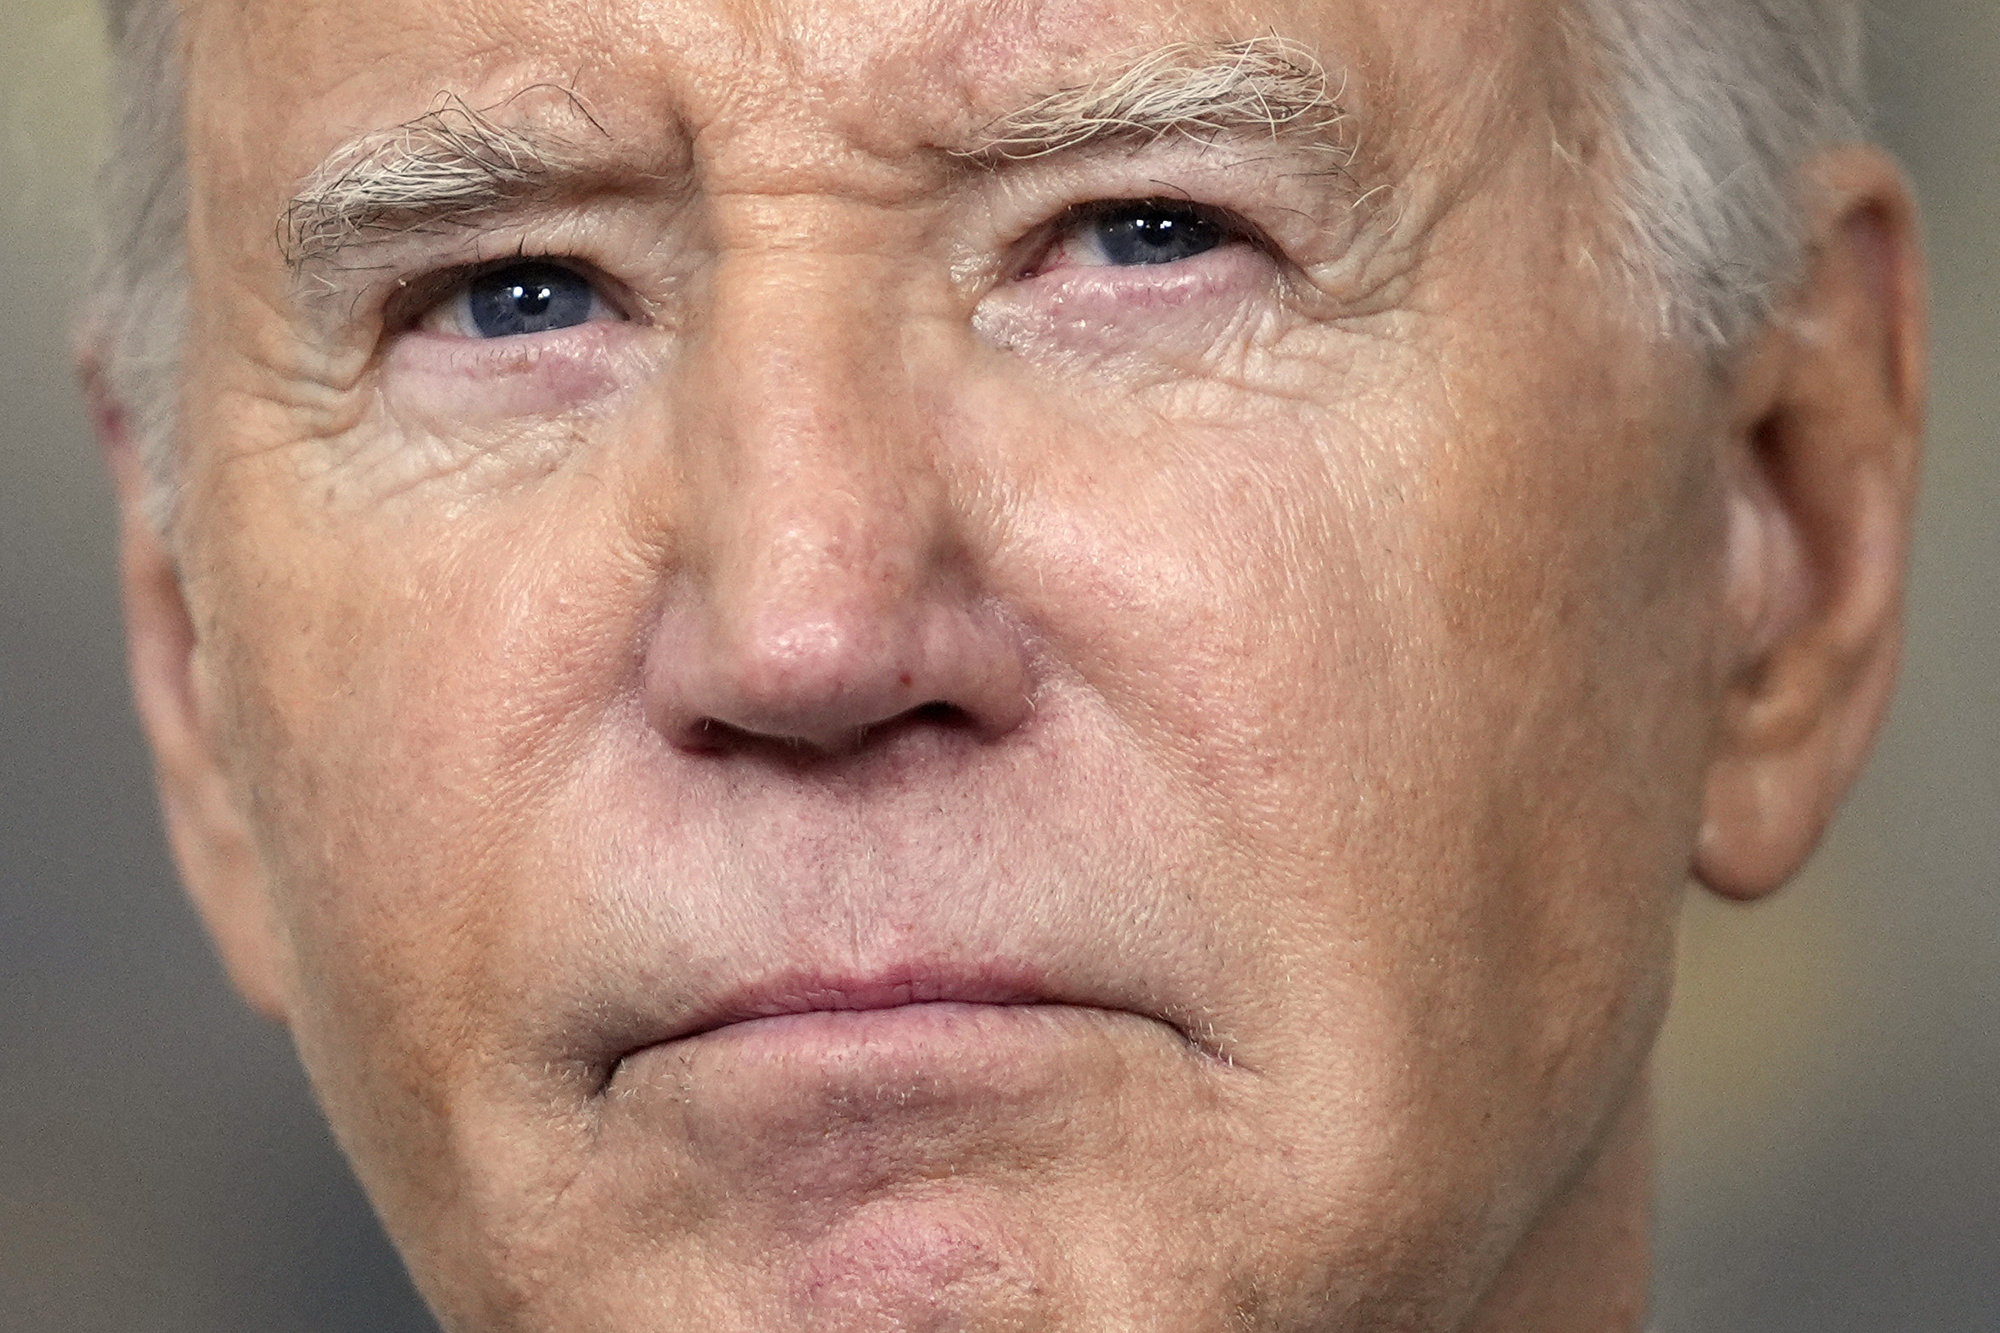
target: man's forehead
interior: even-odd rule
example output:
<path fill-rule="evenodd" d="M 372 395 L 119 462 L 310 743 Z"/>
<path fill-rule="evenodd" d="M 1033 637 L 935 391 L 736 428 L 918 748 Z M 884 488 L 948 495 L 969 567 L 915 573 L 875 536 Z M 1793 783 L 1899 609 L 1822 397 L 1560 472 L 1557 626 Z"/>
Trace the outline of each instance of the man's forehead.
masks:
<path fill-rule="evenodd" d="M 907 96 L 1033 80 L 1066 63 L 1100 57 L 1111 33 L 1136 50 L 1176 37 L 1220 38 L 1229 34 L 1223 16 L 1164 5 L 1115 3 L 1111 0 L 661 0 L 491 0 L 471 7 L 436 0 L 196 0 L 195 8 L 213 17 L 216 41 L 196 45 L 253 68 L 237 72 L 312 90 L 351 84 L 366 87 L 413 74 L 488 85 L 453 89 L 466 94 L 498 91 L 524 74 L 577 85 L 646 84 L 670 94 L 693 73 L 725 87 L 738 72 L 820 93 L 861 92 L 887 112 Z M 755 105 L 738 105 L 737 115 L 754 115 Z"/>
<path fill-rule="evenodd" d="M 752 125 L 786 99 L 811 101 L 821 116 L 859 134 L 946 134 L 1014 110 L 1024 100 L 1078 82 L 1115 77 L 1121 66 L 1177 42 L 1224 44 L 1272 37 L 1301 42 L 1335 73 L 1350 106 L 1388 98 L 1392 78 L 1427 63 L 1449 66 L 1478 51 L 1487 83 L 1493 82 L 1497 38 L 1511 39 L 1547 0 L 1492 0 L 1451 8 L 1447 24 L 1431 11 L 1362 0 L 1241 4 L 1225 0 L 730 0 L 491 0 L 472 6 L 444 0 L 189 0 L 196 26 L 190 88 L 229 107 L 265 102 L 291 123 L 290 141 L 316 136 L 320 154 L 345 139 L 417 118 L 441 92 L 489 107 L 538 82 L 575 89 L 610 115 L 639 122 L 661 116 Z M 284 152 L 292 143 L 264 140 L 260 150 Z"/>

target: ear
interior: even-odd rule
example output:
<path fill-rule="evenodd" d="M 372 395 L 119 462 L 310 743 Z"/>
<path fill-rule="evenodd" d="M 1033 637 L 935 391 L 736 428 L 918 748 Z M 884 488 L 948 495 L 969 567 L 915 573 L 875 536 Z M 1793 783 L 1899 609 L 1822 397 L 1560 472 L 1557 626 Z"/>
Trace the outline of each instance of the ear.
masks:
<path fill-rule="evenodd" d="M 239 992 L 259 1011 L 282 1022 L 288 1013 L 286 952 L 270 897 L 267 877 L 223 765 L 200 669 L 200 639 L 186 599 L 179 567 L 147 509 L 149 482 L 126 425 L 127 418 L 107 394 L 98 359 L 86 352 L 81 367 L 93 422 L 118 495 L 121 525 L 120 571 L 128 645 L 128 659 L 137 710 L 152 751 L 168 838 L 179 872 Z"/>
<path fill-rule="evenodd" d="M 1899 656 L 1901 596 L 1922 429 L 1925 349 L 1923 272 L 1913 201 L 1899 168 L 1873 148 L 1855 146 L 1828 153 L 1808 169 L 1810 246 L 1803 283 L 1738 369 L 1725 473 L 1729 490 L 1728 629 L 1720 726 L 1707 773 L 1695 875 L 1718 894 L 1747 900 L 1778 888 L 1808 857 L 1863 763 L 1887 706 Z"/>

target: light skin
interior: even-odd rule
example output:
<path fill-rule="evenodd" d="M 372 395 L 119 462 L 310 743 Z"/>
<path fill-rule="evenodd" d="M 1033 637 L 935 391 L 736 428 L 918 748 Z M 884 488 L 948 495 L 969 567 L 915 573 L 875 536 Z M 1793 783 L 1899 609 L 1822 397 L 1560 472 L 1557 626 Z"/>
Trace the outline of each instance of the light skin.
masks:
<path fill-rule="evenodd" d="M 1553 4 L 907 3 L 195 0 L 187 7 L 192 299 L 177 522 L 156 535 L 115 407 L 99 413 L 122 494 L 134 678 L 182 871 L 241 990 L 288 1025 L 342 1144 L 446 1328 L 469 1330 L 1594 1330 L 1636 1328 L 1644 1310 L 1644 1057 L 1664 1011 L 1677 903 L 1691 880 L 1745 898 L 1774 889 L 1807 854 L 1861 760 L 1887 698 L 1922 392 L 1919 267 L 1902 179 L 1872 150 L 1844 149 L 1810 165 L 1812 245 L 1803 284 L 1770 327 L 1716 371 L 1648 326 L 1609 219 L 1618 163 L 1592 119 L 1591 72 Z M 1183 41 L 1198 50 L 1275 34 L 1313 53 L 1343 114 L 1337 140 L 1232 131 L 1093 141 L 1018 160 L 980 150 L 1010 114 Z M 330 155 L 426 115 L 440 93 L 574 156 L 562 185 L 290 264 L 281 220 Z M 544 256 L 594 293 L 568 327 L 488 338 L 464 294 L 516 256 Z M 1167 263 L 1114 263 L 1105 237 L 1165 220 L 1201 242 Z"/>

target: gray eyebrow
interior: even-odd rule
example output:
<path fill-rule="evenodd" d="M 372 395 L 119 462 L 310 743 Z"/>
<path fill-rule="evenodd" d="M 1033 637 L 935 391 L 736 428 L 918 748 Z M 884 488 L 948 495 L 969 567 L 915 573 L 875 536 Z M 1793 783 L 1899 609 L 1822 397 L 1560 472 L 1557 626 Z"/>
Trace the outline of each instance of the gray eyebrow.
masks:
<path fill-rule="evenodd" d="M 578 142 L 540 127 L 509 127 L 493 118 L 501 108 L 474 109 L 455 94 L 441 93 L 422 116 L 388 130 L 364 135 L 343 144 L 307 177 L 287 206 L 279 226 L 280 252 L 294 273 L 326 263 L 351 246 L 372 239 L 468 222 L 520 198 L 547 195 L 592 172 Z M 529 92 L 551 90 L 599 135 L 605 133 L 575 94 L 551 85 L 536 85 L 508 100 L 507 106 Z"/>
<path fill-rule="evenodd" d="M 281 255 L 295 274 L 330 264 L 342 253 L 370 240 L 470 223 L 523 199 L 552 197 L 616 172 L 582 143 L 545 127 L 504 125 L 495 116 L 531 91 L 548 90 L 599 138 L 609 137 L 573 91 L 537 84 L 496 107 L 474 109 L 453 93 L 440 94 L 425 114 L 388 130 L 360 136 L 340 146 L 308 176 L 288 205 L 278 228 Z M 1137 56 L 1100 80 L 1054 91 L 988 123 L 949 156 L 990 168 L 1070 152 L 1108 140 L 1148 143 L 1175 135 L 1206 144 L 1224 135 L 1248 133 L 1303 145 L 1327 158 L 1332 171 L 1344 170 L 1352 155 L 1340 132 L 1347 115 L 1319 60 L 1302 44 L 1272 36 L 1231 43 L 1175 43 Z"/>
<path fill-rule="evenodd" d="M 1063 153 L 1107 139 L 1148 143 L 1174 135 L 1205 143 L 1227 134 L 1251 133 L 1301 143 L 1348 163 L 1353 152 L 1341 133 L 1347 115 L 1324 67 L 1310 49 L 1289 39 L 1269 36 L 1231 43 L 1176 43 L 1143 54 L 1106 79 L 1058 90 L 987 125 L 980 144 L 957 155 L 997 164 Z"/>

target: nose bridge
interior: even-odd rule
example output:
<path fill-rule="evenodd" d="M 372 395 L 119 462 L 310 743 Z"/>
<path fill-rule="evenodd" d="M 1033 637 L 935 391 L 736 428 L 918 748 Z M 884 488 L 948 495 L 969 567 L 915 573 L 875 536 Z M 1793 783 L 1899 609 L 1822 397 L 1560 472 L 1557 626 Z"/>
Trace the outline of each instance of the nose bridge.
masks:
<path fill-rule="evenodd" d="M 903 349 L 897 294 L 871 257 L 762 251 L 729 255 L 718 267 L 709 329 L 690 390 L 706 403 L 692 447 L 706 454 L 713 493 L 706 498 L 712 609 L 751 618 L 834 612 L 857 598 L 875 605 L 851 610 L 881 614 L 915 590 L 946 534 L 942 479 Z"/>
<path fill-rule="evenodd" d="M 1026 716 L 1026 664 L 1020 639 L 979 600 L 979 574 L 955 503 L 921 371 L 906 354 L 913 311 L 897 277 L 910 269 L 862 249 L 762 247 L 725 251 L 714 267 L 710 297 L 681 390 L 682 475 L 695 478 L 686 579 L 665 611 L 648 668 L 652 706 L 662 731 L 692 749 L 709 752 L 772 739 L 822 752 L 849 750 L 898 721 L 943 719 L 989 737 L 1009 730 Z"/>

